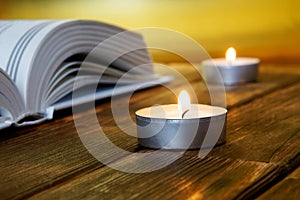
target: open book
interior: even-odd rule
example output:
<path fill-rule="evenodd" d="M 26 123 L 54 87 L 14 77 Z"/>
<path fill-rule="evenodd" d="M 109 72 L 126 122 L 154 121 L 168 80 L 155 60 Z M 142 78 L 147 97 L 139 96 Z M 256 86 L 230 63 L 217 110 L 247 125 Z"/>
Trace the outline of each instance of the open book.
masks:
<path fill-rule="evenodd" d="M 98 99 L 108 97 L 114 94 L 119 94 L 131 91 L 137 88 L 141 89 L 170 81 L 170 77 L 159 76 L 154 73 L 151 59 L 141 35 L 114 26 L 99 22 L 83 20 L 15 20 L 11 21 L 0 21 L 0 129 L 13 125 L 17 126 L 37 123 L 47 119 L 51 119 L 54 110 L 62 109 L 90 101 L 94 98 Z M 88 85 L 97 85 L 94 95 L 87 93 L 85 89 Z M 83 95 L 76 99 L 72 99 L 72 91 L 81 91 Z"/>

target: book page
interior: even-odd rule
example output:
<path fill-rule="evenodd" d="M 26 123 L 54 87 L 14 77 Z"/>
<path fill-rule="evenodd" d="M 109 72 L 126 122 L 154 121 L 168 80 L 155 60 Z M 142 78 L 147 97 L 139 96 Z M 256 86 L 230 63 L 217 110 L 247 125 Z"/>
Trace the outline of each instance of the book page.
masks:
<path fill-rule="evenodd" d="M 18 119 L 19 116 L 21 116 L 25 108 L 23 101 L 19 93 L 19 92 L 10 78 L 1 68 L 0 71 L 0 119 L 0 123 L 4 123 L 8 121 L 12 122 Z"/>
<path fill-rule="evenodd" d="M 0 21 L 0 53 L 1 57 L 0 62 L 0 66 L 14 82 L 25 100 L 24 96 L 27 82 L 30 71 L 30 65 L 33 60 L 33 55 L 25 56 L 25 52 L 33 52 L 33 54 L 39 43 L 31 41 L 37 33 L 43 26 L 41 25 L 44 21 L 16 20 L 10 21 Z"/>
<path fill-rule="evenodd" d="M 82 67 L 86 69 L 86 74 L 91 78 L 84 78 L 82 82 L 82 87 L 86 84 L 92 84 L 87 80 L 92 80 L 93 84 L 100 78 L 96 77 L 104 70 L 106 74 L 105 82 L 117 82 L 116 77 L 122 76 L 130 70 L 132 75 L 132 83 L 140 76 L 141 80 L 148 76 L 149 80 L 153 74 L 153 69 L 152 62 L 146 48 L 145 44 L 140 35 L 129 31 L 102 23 L 91 21 L 72 20 L 74 21 L 65 21 L 48 25 L 46 29 L 53 27 L 40 43 L 31 67 L 26 93 L 27 93 L 26 106 L 29 111 L 40 111 L 44 112 L 50 104 L 59 99 L 72 92 L 73 88 L 74 78 L 78 69 Z M 70 69 L 62 69 L 64 62 L 79 62 L 81 64 L 70 66 Z M 85 63 L 93 63 L 88 67 L 80 65 L 84 62 Z M 148 67 L 135 67 L 146 64 Z M 144 73 L 145 77 L 141 77 Z"/>
<path fill-rule="evenodd" d="M 150 57 L 145 44 L 141 35 L 133 32 L 127 31 L 121 28 L 100 22 L 81 20 L 20 20 L 6 21 L 0 20 L 0 68 L 5 71 L 15 85 L 24 107 L 20 117 L 24 116 L 45 113 L 45 118 L 52 116 L 49 107 L 59 102 L 65 106 L 71 106 L 70 101 L 66 100 L 67 103 L 62 103 L 61 99 L 65 97 L 73 91 L 89 85 L 101 84 L 108 85 L 117 83 L 121 77 L 123 83 L 121 83 L 117 93 L 127 92 L 135 87 L 130 85 L 144 85 L 140 87 L 149 87 L 165 81 L 165 79 L 154 74 L 153 70 L 152 61 Z M 101 94 L 97 92 L 97 98 L 102 98 L 112 94 L 106 90 Z M 78 85 L 73 86 L 76 78 L 78 78 Z M 84 73 L 77 77 L 78 70 Z"/>

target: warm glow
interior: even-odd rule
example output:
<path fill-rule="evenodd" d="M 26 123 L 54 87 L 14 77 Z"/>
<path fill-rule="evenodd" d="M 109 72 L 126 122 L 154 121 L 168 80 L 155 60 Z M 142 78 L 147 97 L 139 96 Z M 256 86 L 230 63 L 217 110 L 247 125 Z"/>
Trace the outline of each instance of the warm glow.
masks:
<path fill-rule="evenodd" d="M 226 61 L 230 62 L 234 62 L 236 58 L 236 52 L 234 48 L 232 47 L 231 47 L 227 49 L 226 54 Z"/>
<path fill-rule="evenodd" d="M 186 93 L 188 92 L 184 90 L 180 92 L 178 99 L 178 104 L 179 112 L 181 113 L 185 112 L 185 111 L 190 109 L 191 105 L 190 101 L 190 97 L 188 93 Z"/>

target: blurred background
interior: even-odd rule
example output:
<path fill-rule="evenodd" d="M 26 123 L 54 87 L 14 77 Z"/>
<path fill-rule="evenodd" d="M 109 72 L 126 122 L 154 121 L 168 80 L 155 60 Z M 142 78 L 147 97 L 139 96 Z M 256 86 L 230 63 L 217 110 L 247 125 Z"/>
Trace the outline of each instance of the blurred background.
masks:
<path fill-rule="evenodd" d="M 1 11 L 0 16 L 1 19 L 54 19 L 71 18 L 92 19 L 114 24 L 127 29 L 132 29 L 146 27 L 160 27 L 172 29 L 183 33 L 189 36 L 201 44 L 208 52 L 213 57 L 224 57 L 225 52 L 228 47 L 232 46 L 236 48 L 238 56 L 248 56 L 259 57 L 262 61 L 267 62 L 299 63 L 300 59 L 300 0 L 245 0 L 241 1 L 237 0 L 213 0 L 209 1 L 199 0 L 105 0 L 16 0 L 4 1 L 0 0 Z M 172 55 L 161 52 L 153 52 L 154 59 L 158 61 L 169 62 L 181 60 L 180 58 Z M 156 41 L 163 40 L 163 38 L 157 37 Z M 170 38 L 169 42 L 177 43 Z M 175 48 L 182 48 L 181 44 Z"/>

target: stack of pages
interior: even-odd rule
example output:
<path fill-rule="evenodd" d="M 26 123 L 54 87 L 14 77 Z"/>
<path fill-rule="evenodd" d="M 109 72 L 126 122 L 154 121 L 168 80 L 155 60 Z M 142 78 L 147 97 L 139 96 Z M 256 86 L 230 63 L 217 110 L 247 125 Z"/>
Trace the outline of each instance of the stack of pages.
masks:
<path fill-rule="evenodd" d="M 93 100 L 107 97 L 131 91 L 137 88 L 141 89 L 170 81 L 170 77 L 160 76 L 154 73 L 152 61 L 150 57 L 145 43 L 141 35 L 104 23 L 85 20 L 15 20 L 11 21 L 0 21 L 0 129 L 13 125 L 17 126 L 37 123 L 52 118 L 53 111 L 66 108 Z M 94 93 L 87 92 L 88 85 L 95 87 Z M 74 99 L 72 95 L 75 91 L 81 94 Z"/>

